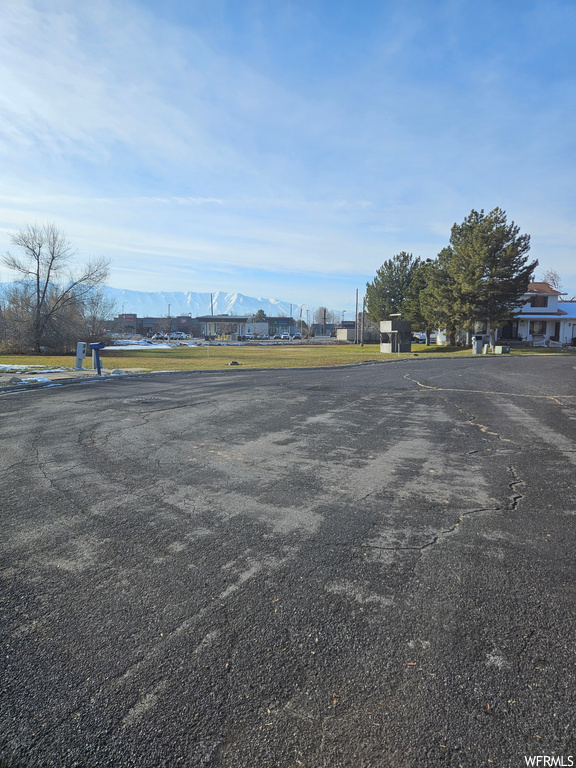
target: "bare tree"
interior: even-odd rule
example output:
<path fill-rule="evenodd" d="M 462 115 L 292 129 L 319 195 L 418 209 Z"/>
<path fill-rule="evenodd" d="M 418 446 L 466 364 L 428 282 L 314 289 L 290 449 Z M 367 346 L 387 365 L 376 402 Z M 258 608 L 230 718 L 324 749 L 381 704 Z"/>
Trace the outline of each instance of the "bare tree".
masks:
<path fill-rule="evenodd" d="M 18 281 L 10 292 L 8 304 L 19 311 L 13 318 L 19 330 L 19 335 L 24 336 L 37 353 L 45 346 L 56 347 L 66 334 L 66 329 L 78 323 L 82 315 L 84 302 L 95 288 L 103 283 L 108 276 L 109 262 L 102 258 L 93 260 L 80 267 L 73 265 L 76 252 L 62 231 L 51 222 L 41 226 L 37 224 L 27 226 L 11 236 L 11 244 L 20 251 L 17 255 L 7 252 L 0 261 L 10 270 L 18 274 Z"/>
<path fill-rule="evenodd" d="M 315 309 L 313 317 L 315 323 L 322 324 L 325 319 L 327 323 L 339 323 L 341 318 L 341 314 L 337 311 L 329 310 L 326 307 L 320 306 Z"/>
<path fill-rule="evenodd" d="M 549 268 L 543 275 L 542 281 L 547 283 L 556 290 L 561 291 L 562 289 L 562 279 L 558 272 L 552 268 Z"/>
<path fill-rule="evenodd" d="M 317 324 L 322 324 L 325 320 L 328 321 L 327 314 L 328 316 L 328 308 L 321 306 L 315 308 L 314 315 L 314 322 Z"/>
<path fill-rule="evenodd" d="M 101 286 L 91 288 L 82 301 L 82 309 L 84 329 L 82 336 L 82 340 L 93 342 L 102 340 L 102 335 L 104 322 L 112 320 L 117 310 L 116 302 L 112 299 L 108 299 L 102 291 Z"/>

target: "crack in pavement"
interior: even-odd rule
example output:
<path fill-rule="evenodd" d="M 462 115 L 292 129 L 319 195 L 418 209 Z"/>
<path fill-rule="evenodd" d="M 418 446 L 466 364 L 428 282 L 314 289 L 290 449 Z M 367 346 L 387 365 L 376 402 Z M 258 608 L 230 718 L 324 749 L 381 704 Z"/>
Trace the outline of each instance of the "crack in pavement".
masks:
<path fill-rule="evenodd" d="M 569 395 L 565 394 L 555 395 L 545 395 L 525 394 L 514 392 L 508 392 L 488 390 L 480 390 L 457 388 L 439 387 L 431 385 L 427 385 L 411 377 L 410 374 L 405 374 L 404 378 L 409 381 L 424 389 L 440 392 L 457 392 L 471 394 L 496 395 L 501 395 L 509 397 L 525 398 L 530 399 L 544 399 L 552 401 L 562 406 L 566 405 L 558 399 L 560 398 L 574 400 L 576 395 Z"/>
<path fill-rule="evenodd" d="M 490 507 L 484 507 L 464 512 L 459 516 L 457 521 L 450 528 L 441 531 L 430 540 L 418 546 L 383 546 L 364 544 L 363 548 L 387 551 L 421 551 L 435 545 L 443 537 L 456 531 L 465 518 L 473 514 L 489 511 L 501 511 L 506 510 L 513 512 L 517 510 L 520 502 L 525 496 L 515 486 L 522 485 L 525 481 L 521 480 L 513 465 L 509 465 L 507 468 L 512 475 L 513 479 L 508 486 L 512 492 L 509 504 Z"/>
<path fill-rule="evenodd" d="M 468 424 L 478 427 L 483 433 L 493 436 L 500 440 L 504 442 L 514 442 L 507 438 L 502 437 L 499 433 L 490 431 L 488 427 L 476 421 L 477 417 L 473 416 L 468 419 Z"/>
<path fill-rule="evenodd" d="M 48 484 L 53 491 L 60 492 L 61 489 L 56 485 L 55 480 L 49 476 L 45 469 L 46 463 L 40 456 L 40 445 L 37 443 L 34 447 L 35 452 L 36 456 L 36 465 L 41 475 Z M 69 499 L 69 494 L 66 494 Z"/>
<path fill-rule="evenodd" d="M 515 511 L 517 509 L 520 502 L 524 497 L 524 494 L 520 493 L 515 487 L 516 485 L 520 485 L 524 484 L 524 481 L 520 480 L 518 475 L 513 465 L 509 465 L 508 468 L 514 479 L 509 483 L 509 487 L 512 492 L 511 511 Z"/>
<path fill-rule="evenodd" d="M 470 515 L 486 511 L 499 511 L 505 508 L 501 506 L 486 507 L 470 510 L 461 514 L 458 518 L 457 522 L 449 528 L 441 531 L 430 540 L 419 546 L 393 546 L 363 545 L 364 549 L 369 549 L 393 551 L 421 551 L 430 547 L 437 543 L 442 537 L 451 533 L 457 530 L 463 520 Z"/>

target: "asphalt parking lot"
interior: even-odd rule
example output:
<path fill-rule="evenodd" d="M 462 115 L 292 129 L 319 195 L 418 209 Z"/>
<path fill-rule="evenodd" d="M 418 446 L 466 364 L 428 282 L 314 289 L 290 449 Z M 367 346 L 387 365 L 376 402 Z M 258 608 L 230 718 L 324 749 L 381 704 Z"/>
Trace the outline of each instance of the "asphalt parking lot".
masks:
<path fill-rule="evenodd" d="M 537 755 L 576 761 L 576 471 L 576 361 L 574 357 L 477 357 L 468 359 L 414 360 L 343 368 L 164 374 L 83 382 L 0 395 L 2 531 L 0 539 L 0 764 L 1 768 L 191 767 L 264 768 L 419 768 L 423 766 L 524 766 Z"/>

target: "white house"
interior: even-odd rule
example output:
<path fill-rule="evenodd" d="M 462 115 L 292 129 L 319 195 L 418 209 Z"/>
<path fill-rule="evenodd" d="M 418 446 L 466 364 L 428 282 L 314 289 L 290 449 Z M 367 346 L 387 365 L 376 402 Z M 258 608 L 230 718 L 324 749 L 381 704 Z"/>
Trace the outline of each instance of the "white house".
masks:
<path fill-rule="evenodd" d="M 543 346 L 576 346 L 576 301 L 563 301 L 559 298 L 565 294 L 555 289 L 545 282 L 534 282 L 529 284 L 528 289 L 524 296 L 524 306 L 517 312 L 513 321 L 504 327 L 496 329 L 495 340 L 504 344 L 508 341 L 521 341 Z M 437 334 L 437 344 L 446 345 L 446 330 L 440 329 Z M 488 339 L 486 324 L 478 323 L 475 333 L 482 333 Z M 469 335 L 462 331 L 458 335 L 458 341 L 462 344 L 469 343 Z"/>
<path fill-rule="evenodd" d="M 498 338 L 502 340 L 519 340 L 542 344 L 543 343 L 566 346 L 576 346 L 576 302 L 562 302 L 559 296 L 566 295 L 552 288 L 547 282 L 535 282 L 529 284 L 528 289 L 524 296 L 525 304 L 516 315 L 513 322 L 499 330 Z"/>

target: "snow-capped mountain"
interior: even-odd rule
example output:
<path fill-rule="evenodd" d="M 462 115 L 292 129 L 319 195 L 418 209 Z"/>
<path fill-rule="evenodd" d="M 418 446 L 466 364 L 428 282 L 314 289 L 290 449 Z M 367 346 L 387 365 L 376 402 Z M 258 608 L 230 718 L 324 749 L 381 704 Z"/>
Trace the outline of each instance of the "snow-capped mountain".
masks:
<path fill-rule="evenodd" d="M 186 292 L 146 292 L 102 286 L 101 291 L 106 298 L 114 302 L 114 315 L 123 314 L 135 314 L 139 317 L 158 317 L 188 315 L 194 317 L 204 315 L 252 315 L 262 308 L 267 316 L 291 315 L 297 320 L 300 316 L 300 309 L 305 320 L 307 311 L 313 312 L 317 308 L 309 305 L 296 304 L 273 298 L 251 297 L 238 293 L 227 293 L 220 291 L 214 293 Z M 0 283 L 0 295 L 3 289 L 8 289 L 15 283 Z"/>
<path fill-rule="evenodd" d="M 291 306 L 289 302 L 271 298 L 251 297 L 236 293 L 227 293 L 219 291 L 214 293 L 178 292 L 144 292 L 120 289 L 103 286 L 102 291 L 107 298 L 115 302 L 115 314 L 126 313 L 133 313 L 141 317 L 157 317 L 185 315 L 199 316 L 212 314 L 245 315 L 253 314 L 261 308 L 268 316 L 289 315 Z M 300 316 L 300 310 L 314 310 L 313 306 L 292 304 L 292 317 Z"/>

